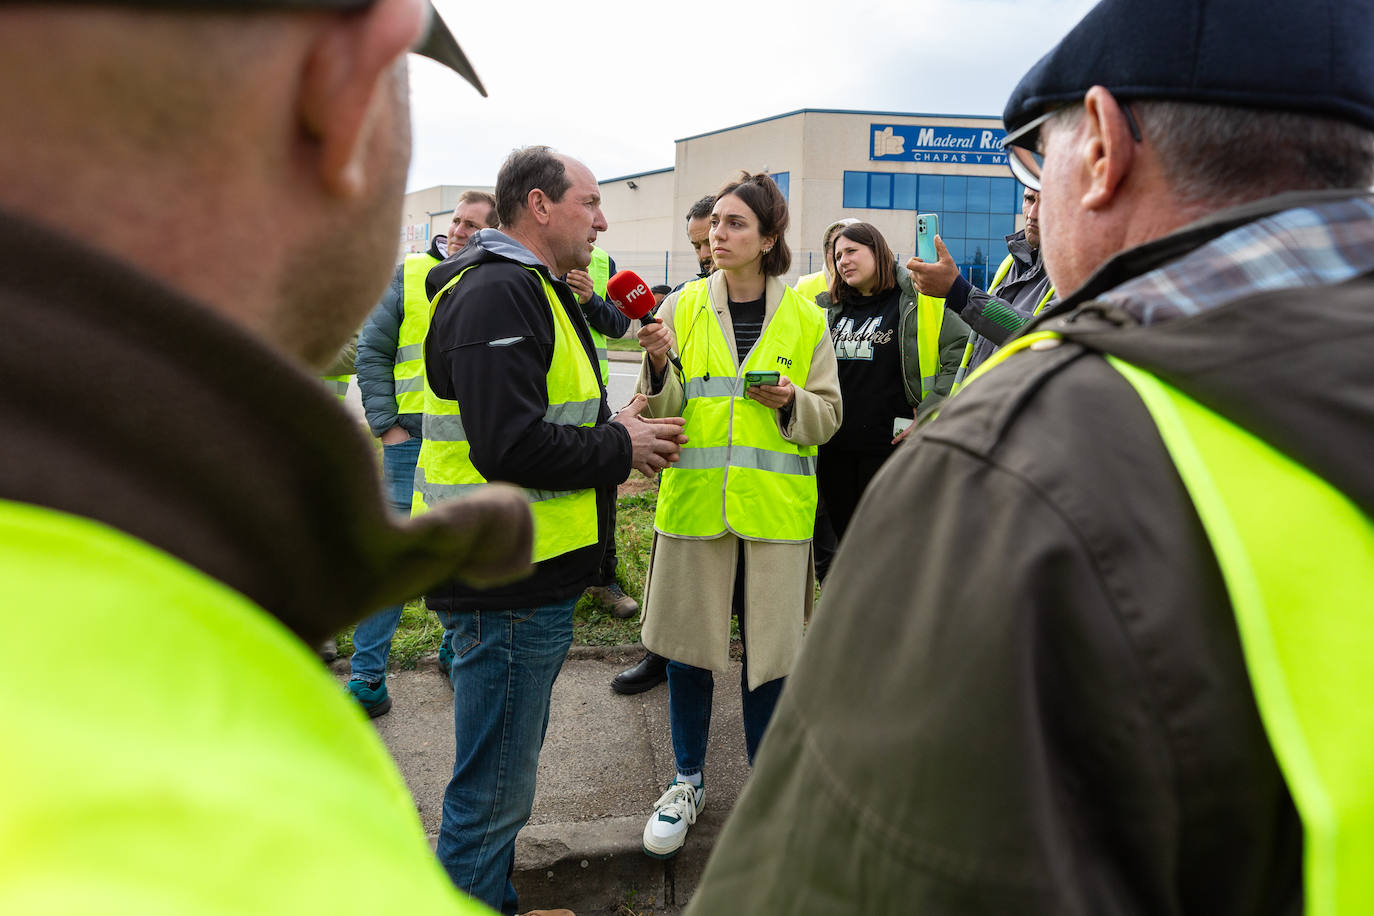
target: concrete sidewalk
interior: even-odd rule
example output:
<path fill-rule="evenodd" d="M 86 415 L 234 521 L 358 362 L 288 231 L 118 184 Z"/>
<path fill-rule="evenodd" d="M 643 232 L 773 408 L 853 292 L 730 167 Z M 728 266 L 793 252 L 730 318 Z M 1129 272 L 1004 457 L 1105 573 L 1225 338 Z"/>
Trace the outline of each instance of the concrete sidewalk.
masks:
<path fill-rule="evenodd" d="M 665 684 L 637 696 L 621 696 L 610 690 L 610 678 L 642 656 L 639 647 L 574 647 L 555 685 L 550 723 L 540 764 L 533 816 L 517 840 L 515 883 L 522 909 L 568 907 L 580 915 L 605 913 L 668 914 L 678 913 L 697 883 L 714 840 L 738 796 L 748 772 L 741 719 L 740 663 L 732 660 L 730 674 L 717 677 L 708 751 L 706 806 L 677 858 L 664 863 L 642 853 L 642 832 L 652 806 L 674 773 Z M 430 656 L 414 670 L 393 672 L 387 681 L 394 708 L 373 723 L 401 768 L 433 845 L 440 826 L 443 791 L 450 777 L 454 755 L 452 693 Z M 346 680 L 346 659 L 334 665 Z"/>

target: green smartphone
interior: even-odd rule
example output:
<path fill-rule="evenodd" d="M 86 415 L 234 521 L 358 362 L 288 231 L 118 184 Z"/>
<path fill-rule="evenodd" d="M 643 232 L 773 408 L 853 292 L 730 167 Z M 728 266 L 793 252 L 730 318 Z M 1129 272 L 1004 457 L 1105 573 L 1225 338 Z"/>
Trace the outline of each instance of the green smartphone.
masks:
<path fill-rule="evenodd" d="M 937 263 L 938 255 L 934 243 L 934 237 L 939 231 L 939 222 L 938 215 L 934 213 L 920 213 L 917 217 L 917 255 L 924 263 Z"/>
<path fill-rule="evenodd" d="M 780 373 L 776 371 L 749 370 L 745 374 L 746 382 L 748 386 L 761 385 L 767 385 L 774 386 L 778 385 L 780 378 Z"/>

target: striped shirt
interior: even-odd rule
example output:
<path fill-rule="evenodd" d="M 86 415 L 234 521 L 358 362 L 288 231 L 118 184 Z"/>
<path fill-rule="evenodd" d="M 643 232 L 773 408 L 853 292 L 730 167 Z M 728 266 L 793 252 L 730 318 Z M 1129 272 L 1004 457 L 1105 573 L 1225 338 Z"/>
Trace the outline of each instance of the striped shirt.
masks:
<path fill-rule="evenodd" d="M 729 310 L 733 327 L 739 364 L 742 366 L 746 361 L 751 350 L 761 335 L 765 312 L 764 298 L 743 302 L 729 301 Z"/>

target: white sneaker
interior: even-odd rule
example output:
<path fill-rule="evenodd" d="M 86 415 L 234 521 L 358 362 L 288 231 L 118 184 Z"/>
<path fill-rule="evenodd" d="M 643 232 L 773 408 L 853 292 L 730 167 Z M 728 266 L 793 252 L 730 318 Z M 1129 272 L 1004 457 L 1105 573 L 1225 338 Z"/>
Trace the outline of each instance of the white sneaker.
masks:
<path fill-rule="evenodd" d="M 673 857 L 683 845 L 688 829 L 695 821 L 704 804 L 705 795 L 704 786 L 695 786 L 688 782 L 675 780 L 655 803 L 655 811 L 644 828 L 643 847 L 645 853 L 652 857 L 664 859 Z"/>

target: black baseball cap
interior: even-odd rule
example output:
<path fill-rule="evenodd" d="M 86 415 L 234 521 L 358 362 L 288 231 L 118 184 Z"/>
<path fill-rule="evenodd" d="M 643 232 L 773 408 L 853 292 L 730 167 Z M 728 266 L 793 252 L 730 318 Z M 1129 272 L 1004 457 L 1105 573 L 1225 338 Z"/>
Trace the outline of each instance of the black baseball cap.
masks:
<path fill-rule="evenodd" d="M 156 7 L 160 8 L 265 10 L 274 9 L 321 9 L 358 10 L 370 6 L 374 0 L 106 0 L 112 5 Z M 447 66 L 465 79 L 485 98 L 487 93 L 474 69 L 446 24 L 430 1 L 429 29 L 412 51 Z"/>
<path fill-rule="evenodd" d="M 1081 102 L 1088 89 L 1097 84 L 1107 88 L 1120 103 L 1135 100 L 1181 101 L 1328 116 L 1374 130 L 1374 0 L 1197 0 L 1103 0 L 1021 78 L 1006 104 L 1002 118 L 1008 134 L 1003 144 L 1018 176 L 1026 181 L 1017 165 L 1038 175 L 1035 147 L 1039 126 L 1056 109 Z"/>

